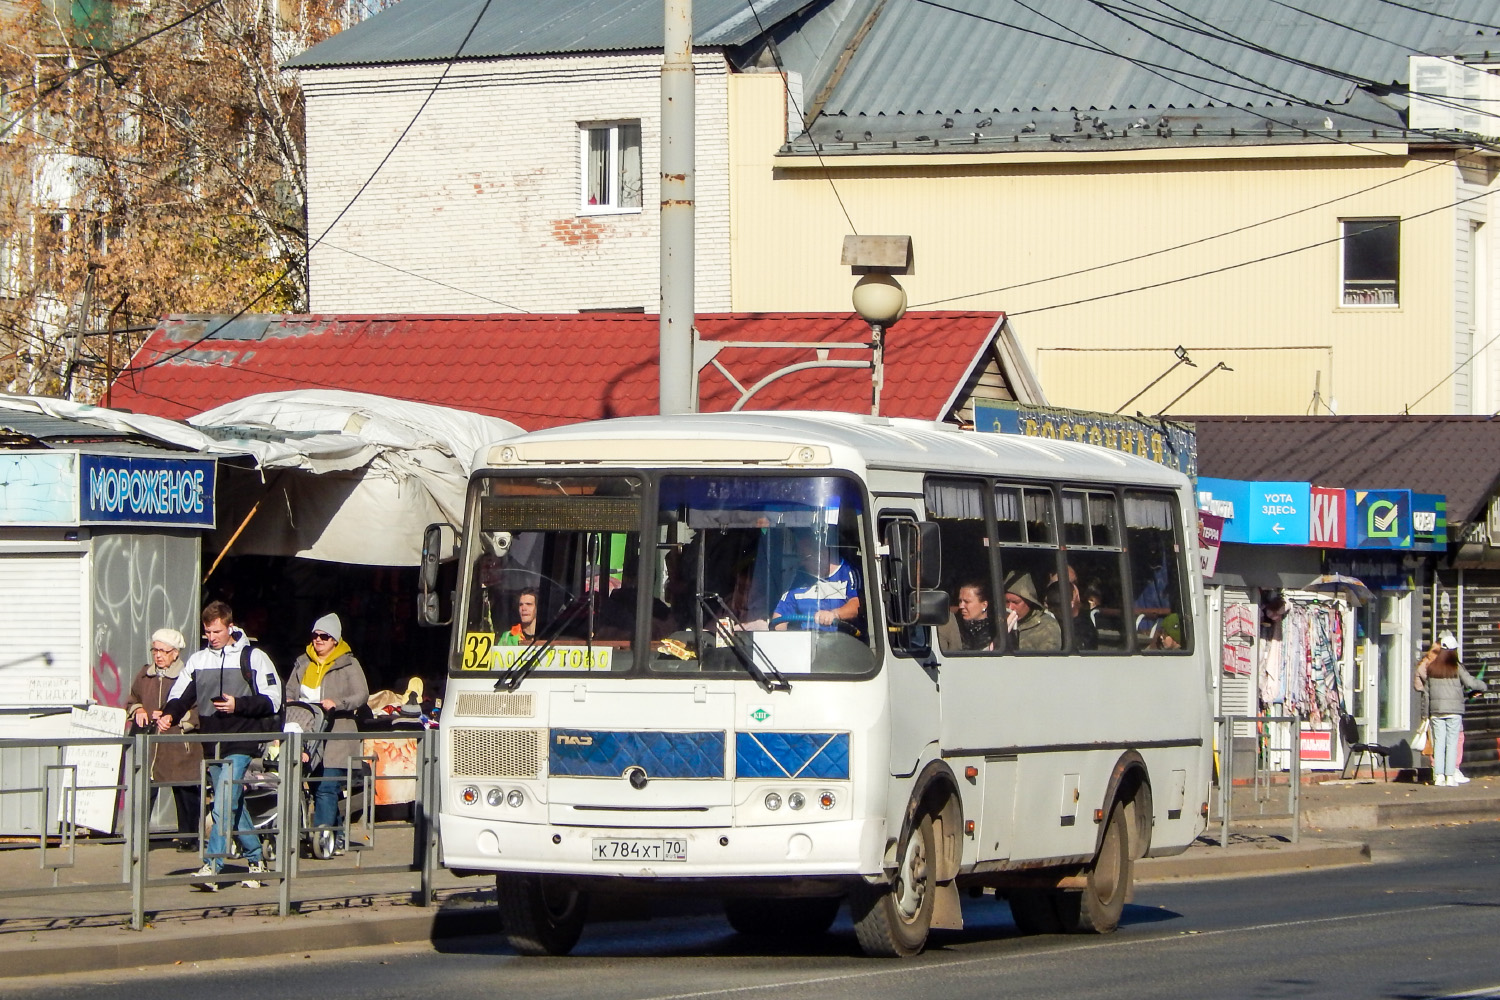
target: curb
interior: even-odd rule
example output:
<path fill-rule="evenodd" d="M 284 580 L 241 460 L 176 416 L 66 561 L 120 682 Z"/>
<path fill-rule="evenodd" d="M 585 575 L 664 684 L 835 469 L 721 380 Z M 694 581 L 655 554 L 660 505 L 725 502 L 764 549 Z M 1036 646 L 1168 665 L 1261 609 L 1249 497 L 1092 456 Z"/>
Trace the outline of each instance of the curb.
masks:
<path fill-rule="evenodd" d="M 1372 863 L 1369 844 L 1352 842 L 1326 843 L 1312 847 L 1269 841 L 1249 849 L 1234 848 L 1222 853 L 1217 849 L 1165 858 L 1146 859 L 1136 863 L 1137 881 L 1149 881 L 1209 877 L 1224 877 L 1297 871 Z"/>
<path fill-rule="evenodd" d="M 292 917 L 256 917 L 212 933 L 138 933 L 119 926 L 105 931 L 116 939 L 90 934 L 92 940 L 52 943 L 32 941 L 17 948 L 0 948 L 0 979 L 77 972 L 113 971 L 144 966 L 183 964 L 229 958 L 243 958 L 462 937 L 488 933 L 496 927 L 492 908 L 440 909 L 435 906 L 423 911 L 416 907 L 392 907 L 389 912 L 351 920 L 346 912 Z"/>
<path fill-rule="evenodd" d="M 1325 829 L 1369 829 L 1423 825 L 1430 825 L 1433 821 L 1453 820 L 1457 821 L 1494 820 L 1500 817 L 1500 804 L 1490 798 L 1451 801 L 1387 803 L 1335 806 L 1305 810 L 1302 814 L 1303 826 Z"/>

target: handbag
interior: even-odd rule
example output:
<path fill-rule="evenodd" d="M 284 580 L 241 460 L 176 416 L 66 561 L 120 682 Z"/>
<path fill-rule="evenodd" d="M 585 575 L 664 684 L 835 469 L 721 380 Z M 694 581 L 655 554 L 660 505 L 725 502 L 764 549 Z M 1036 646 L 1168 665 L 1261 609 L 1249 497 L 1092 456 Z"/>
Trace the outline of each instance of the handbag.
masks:
<path fill-rule="evenodd" d="M 1428 752 L 1430 744 L 1430 719 L 1424 718 L 1416 732 L 1410 740 L 1410 746 L 1415 753 L 1424 754 Z"/>

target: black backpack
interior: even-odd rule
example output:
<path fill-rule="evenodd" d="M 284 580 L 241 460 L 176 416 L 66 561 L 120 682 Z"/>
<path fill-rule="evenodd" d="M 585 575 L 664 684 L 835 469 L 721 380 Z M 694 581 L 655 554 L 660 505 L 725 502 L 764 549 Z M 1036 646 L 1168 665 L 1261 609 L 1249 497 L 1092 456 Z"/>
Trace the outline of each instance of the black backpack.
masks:
<path fill-rule="evenodd" d="M 259 694 L 259 688 L 255 682 L 251 662 L 253 645 L 247 641 L 241 651 L 240 662 L 240 669 L 242 676 L 251 690 Z M 284 705 L 269 717 L 272 731 L 280 731 L 283 725 Z"/>

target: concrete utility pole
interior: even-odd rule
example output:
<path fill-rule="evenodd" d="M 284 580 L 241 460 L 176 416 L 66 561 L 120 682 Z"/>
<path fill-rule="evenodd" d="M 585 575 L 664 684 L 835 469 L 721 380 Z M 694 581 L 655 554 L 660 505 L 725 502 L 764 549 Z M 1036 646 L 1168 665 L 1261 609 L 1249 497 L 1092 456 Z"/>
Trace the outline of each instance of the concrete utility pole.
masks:
<path fill-rule="evenodd" d="M 697 406 L 693 361 L 694 291 L 694 150 L 695 106 L 693 52 L 693 0 L 664 0 L 664 57 L 661 79 L 662 138 L 661 143 L 660 322 L 659 371 L 660 413 L 669 414 L 696 412 Z"/>

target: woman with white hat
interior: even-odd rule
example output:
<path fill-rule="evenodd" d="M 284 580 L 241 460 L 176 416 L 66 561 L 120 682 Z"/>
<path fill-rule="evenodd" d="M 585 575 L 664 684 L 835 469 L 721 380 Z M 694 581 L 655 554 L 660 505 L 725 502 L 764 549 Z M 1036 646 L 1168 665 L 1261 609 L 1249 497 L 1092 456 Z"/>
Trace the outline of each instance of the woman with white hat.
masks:
<path fill-rule="evenodd" d="M 157 732 L 155 724 L 184 665 L 181 655 L 186 643 L 181 631 L 163 627 L 152 634 L 150 645 L 151 661 L 141 668 L 132 683 L 127 700 L 127 719 L 137 731 Z M 152 782 L 171 783 L 177 813 L 179 833 L 197 835 L 201 796 L 200 791 L 202 748 L 197 742 L 153 741 L 150 770 Z M 179 736 L 196 728 L 197 711 L 190 711 L 180 725 L 175 722 L 164 733 Z M 180 851 L 195 850 L 197 845 L 185 837 L 176 843 Z M 159 788 L 153 788 L 151 799 L 154 807 Z"/>
<path fill-rule="evenodd" d="M 342 635 L 342 624 L 337 614 L 329 613 L 314 621 L 307 650 L 296 661 L 287 686 L 288 698 L 321 705 L 332 721 L 330 732 L 357 733 L 356 712 L 367 705 L 369 696 L 368 683 L 362 667 Z M 313 824 L 319 827 L 332 827 L 339 822 L 338 807 L 339 791 L 347 775 L 350 760 L 360 755 L 360 741 L 352 739 L 324 741 L 321 765 L 308 775 L 313 781 Z M 335 854 L 344 854 L 345 844 L 341 828 L 335 841 Z"/>
<path fill-rule="evenodd" d="M 1458 659 L 1456 638 L 1449 632 L 1444 632 L 1422 659 L 1415 672 L 1414 688 L 1427 694 L 1427 710 L 1433 759 L 1434 784 L 1441 787 L 1455 787 L 1459 785 L 1457 752 L 1465 703 L 1465 691 L 1486 691 L 1486 683 L 1471 676 Z"/>

